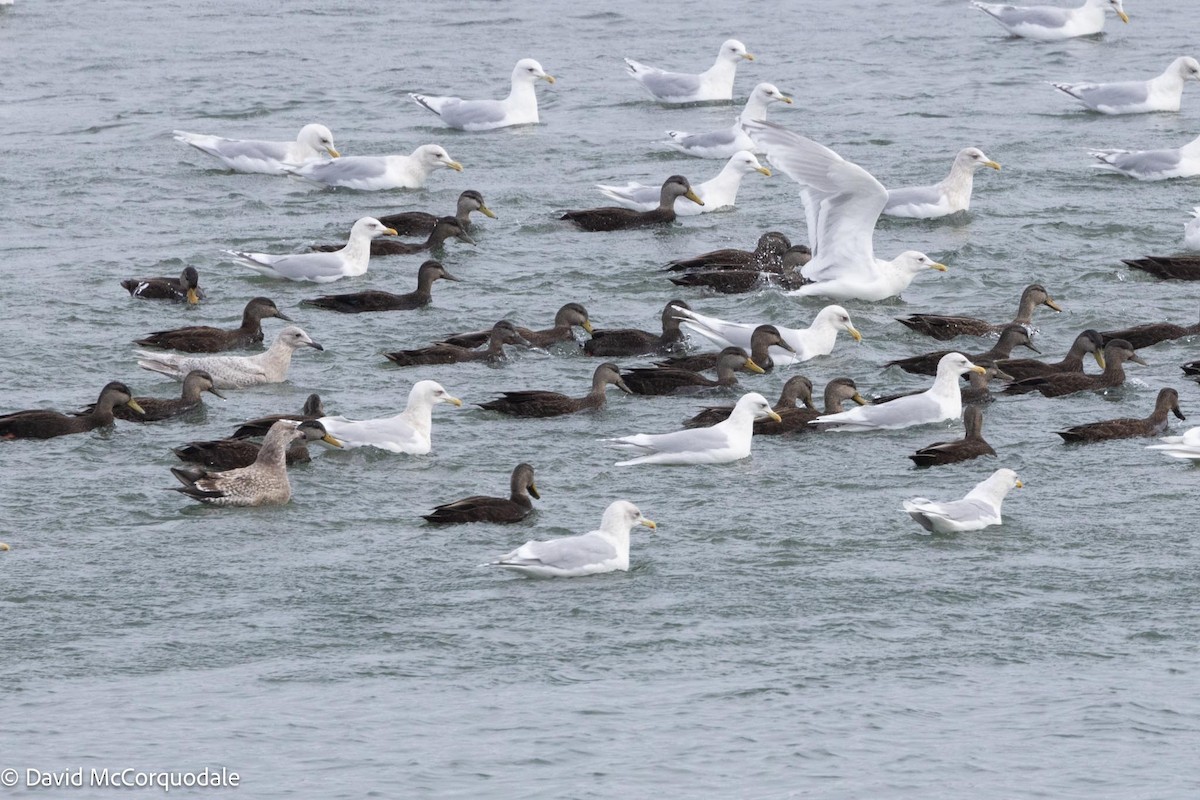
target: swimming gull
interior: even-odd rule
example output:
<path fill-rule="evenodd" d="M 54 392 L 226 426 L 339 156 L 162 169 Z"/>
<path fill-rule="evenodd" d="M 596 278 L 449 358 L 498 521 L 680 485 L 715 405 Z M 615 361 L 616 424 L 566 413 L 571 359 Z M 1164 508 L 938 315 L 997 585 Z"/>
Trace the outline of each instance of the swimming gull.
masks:
<path fill-rule="evenodd" d="M 752 137 L 765 148 L 770 161 L 799 183 L 807 221 L 813 259 L 801 269 L 802 275 L 814 282 L 788 294 L 827 296 L 836 300 L 857 299 L 876 302 L 894 296 L 906 289 L 916 275 L 925 269 L 946 270 L 945 266 L 916 251 L 906 251 L 890 262 L 875 258 L 873 246 L 874 230 L 880 214 L 887 203 L 888 195 L 882 184 L 861 167 L 845 160 L 829 148 L 771 123 L 751 122 L 746 126 Z"/>
<path fill-rule="evenodd" d="M 652 521 L 645 518 L 637 507 L 627 501 L 615 501 L 605 510 L 599 529 L 579 536 L 564 537 L 545 541 L 530 541 L 487 565 L 502 567 L 533 578 L 576 577 L 618 571 L 627 571 L 629 564 L 629 539 L 632 528 L 641 526 L 654 530 L 658 526 Z"/>
<path fill-rule="evenodd" d="M 464 100 L 458 97 L 429 95 L 410 93 L 409 97 L 422 106 L 436 114 L 450 127 L 467 131 L 481 131 L 517 125 L 539 123 L 537 97 L 533 87 L 537 80 L 544 80 L 551 84 L 555 84 L 555 78 L 547 74 L 536 60 L 527 58 L 517 62 L 512 72 L 510 94 L 503 100 Z"/>
<path fill-rule="evenodd" d="M 1197 138 L 1179 148 L 1146 151 L 1106 150 L 1088 151 L 1092 155 L 1103 163 L 1090 165 L 1094 168 L 1125 175 L 1142 181 L 1156 181 L 1179 177 L 1191 177 L 1200 174 L 1200 135 Z"/>
<path fill-rule="evenodd" d="M 417 148 L 409 155 L 365 156 L 346 157 L 335 160 L 315 161 L 304 164 L 288 165 L 287 172 L 309 181 L 331 187 L 338 187 L 369 191 L 422 188 L 430 174 L 440 166 L 462 172 L 464 166 L 452 159 L 444 148 L 435 144 L 426 144 Z"/>
<path fill-rule="evenodd" d="M 347 449 L 370 446 L 390 452 L 423 455 L 431 452 L 432 407 L 437 404 L 446 403 L 461 407 L 462 401 L 448 394 L 440 384 L 430 379 L 416 382 L 410 391 L 406 408 L 395 416 L 361 420 L 350 420 L 343 416 L 323 416 L 319 421 L 331 435 Z"/>
<path fill-rule="evenodd" d="M 961 418 L 963 409 L 958 377 L 969 371 L 985 374 L 986 368 L 974 364 L 960 353 L 950 353 L 942 357 L 938 365 L 936 378 L 930 388 L 917 394 L 904 396 L 881 404 L 860 406 L 844 412 L 822 415 L 809 424 L 829 425 L 828 430 L 853 432 L 862 431 L 899 429 Z"/>
<path fill-rule="evenodd" d="M 1051 83 L 1055 88 L 1072 97 L 1091 110 L 1111 115 L 1165 111 L 1179 111 L 1185 80 L 1190 79 L 1200 81 L 1200 62 L 1191 57 L 1179 57 L 1160 75 L 1149 80 L 1108 83 Z"/>
<path fill-rule="evenodd" d="M 191 356 L 143 351 L 137 351 L 138 365 L 145 369 L 163 374 L 180 381 L 192 370 L 205 370 L 211 375 L 215 386 L 219 389 L 243 388 L 254 385 L 283 382 L 286 378 L 293 352 L 297 349 L 305 346 L 320 350 L 325 349 L 299 327 L 289 326 L 281 330 L 268 350 L 254 356 Z"/>
<path fill-rule="evenodd" d="M 288 142 L 232 139 L 209 135 L 191 133 L 178 130 L 174 131 L 175 140 L 188 144 L 222 161 L 228 168 L 238 172 L 274 174 L 279 175 L 285 174 L 288 164 L 302 164 L 310 160 L 327 157 L 338 158 L 340 154 L 334 147 L 332 132 L 321 124 L 308 124 L 301 129 L 295 141 Z"/>
<path fill-rule="evenodd" d="M 972 2 L 973 6 L 992 17 L 1012 35 L 1040 41 L 1059 41 L 1071 38 L 1102 33 L 1106 19 L 1106 10 L 1111 7 L 1123 22 L 1128 23 L 1129 18 L 1123 8 L 1122 0 L 1085 0 L 1083 6 L 1076 8 L 1065 8 L 1050 6 L 1017 6 L 977 2 Z"/>
<path fill-rule="evenodd" d="M 710 427 L 686 429 L 664 434 L 637 434 L 604 440 L 616 447 L 628 448 L 638 453 L 637 457 L 617 462 L 616 466 L 644 464 L 659 464 L 682 465 L 728 463 L 750 456 L 754 420 L 768 417 L 778 422 L 781 418 L 762 395 L 754 392 L 741 396 L 728 418 Z"/>
<path fill-rule="evenodd" d="M 771 173 L 750 151 L 741 151 L 734 154 L 715 177 L 693 187 L 703 204 L 697 204 L 684 197 L 675 198 L 675 214 L 682 216 L 703 214 L 733 206 L 743 177 L 752 172 L 757 172 L 769 177 Z M 621 206 L 640 211 L 651 211 L 659 205 L 661 189 L 636 182 L 630 182 L 622 186 L 596 184 L 601 193 Z"/>
<path fill-rule="evenodd" d="M 368 269 L 371 252 L 369 243 L 373 238 L 384 235 L 395 235 L 395 231 L 371 217 L 365 217 L 355 221 L 345 246 L 333 252 L 321 252 L 278 255 L 228 250 L 221 251 L 233 257 L 236 262 L 270 278 L 321 283 L 329 283 L 343 278 L 365 274 Z"/>
<path fill-rule="evenodd" d="M 792 104 L 793 100 L 771 83 L 759 83 L 752 91 L 742 112 L 732 126 L 722 130 L 695 134 L 673 130 L 667 132 L 669 146 L 688 155 L 703 158 L 727 158 L 742 150 L 756 152 L 757 146 L 742 127 L 745 122 L 752 120 L 766 120 L 768 104 L 774 101 Z"/>
<path fill-rule="evenodd" d="M 1147 445 L 1147 449 L 1159 451 L 1170 457 L 1187 460 L 1200 461 L 1200 427 L 1193 427 L 1181 435 L 1161 437 L 1158 444 Z"/>
<path fill-rule="evenodd" d="M 903 510 L 926 531 L 933 533 L 948 533 L 979 530 L 989 526 L 1002 524 L 1001 507 L 1004 500 L 1012 489 L 1023 487 L 1023 483 L 1012 469 L 1002 468 L 975 486 L 961 501 L 937 502 L 921 497 L 916 497 L 902 503 Z"/>
<path fill-rule="evenodd" d="M 624 59 L 629 75 L 642 84 L 653 97 L 660 102 L 677 104 L 694 102 L 728 100 L 732 99 L 732 90 L 737 64 L 741 60 L 755 60 L 740 41 L 731 38 L 724 42 L 712 67 L 700 74 L 670 72 L 645 65 L 628 58 Z"/>
<path fill-rule="evenodd" d="M 856 341 L 862 341 L 862 336 L 853 325 L 846 309 L 838 305 L 829 305 L 820 310 L 808 328 L 789 328 L 775 324 L 779 334 L 794 350 L 790 353 L 777 346 L 769 348 L 768 353 L 776 364 L 783 365 L 803 362 L 832 352 L 839 331 L 845 331 Z M 702 336 L 721 347 L 734 346 L 751 349 L 754 330 L 764 323 L 736 323 L 700 314 L 689 309 L 677 309 L 677 315 L 683 319 L 682 326 L 687 330 Z"/>
<path fill-rule="evenodd" d="M 969 209 L 973 184 L 974 173 L 983 166 L 1000 171 L 1000 164 L 990 159 L 979 148 L 969 147 L 959 151 L 946 178 L 934 185 L 888 190 L 888 201 L 881 214 L 897 217 L 935 219 Z"/>

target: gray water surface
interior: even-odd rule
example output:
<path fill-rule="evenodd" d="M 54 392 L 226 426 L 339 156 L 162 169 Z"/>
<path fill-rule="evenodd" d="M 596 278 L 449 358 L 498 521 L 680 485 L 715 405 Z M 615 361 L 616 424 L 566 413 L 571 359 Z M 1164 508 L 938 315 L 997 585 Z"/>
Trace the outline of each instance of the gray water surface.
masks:
<path fill-rule="evenodd" d="M 1200 415 L 1200 392 L 1178 366 L 1200 356 L 1196 337 L 1149 348 L 1122 390 L 1059 400 L 1007 396 L 986 410 L 984 432 L 1000 457 L 919 472 L 904 457 L 919 447 L 961 435 L 958 423 L 891 432 L 756 440 L 750 460 L 718 467 L 620 468 L 600 437 L 672 430 L 704 404 L 733 401 L 737 391 L 696 398 L 613 397 L 607 411 L 548 420 L 504 419 L 472 407 L 509 388 L 585 392 L 595 362 L 567 349 L 515 354 L 510 364 L 395 369 L 380 354 L 508 318 L 542 328 L 565 301 L 583 302 L 598 327 L 652 327 L 671 296 L 719 318 L 805 326 L 824 303 L 766 292 L 730 297 L 673 287 L 659 270 L 667 260 L 726 246 L 748 247 L 767 228 L 806 238 L 796 187 L 785 175 L 746 177 L 736 210 L 689 218 L 667 229 L 585 234 L 555 220 L 561 210 L 604 204 L 592 184 L 716 174 L 720 162 L 685 158 L 653 143 L 667 131 L 725 127 L 742 104 L 662 109 L 623 73 L 622 55 L 677 70 L 706 68 L 723 38 L 738 36 L 759 59 L 738 67 L 737 97 L 766 79 L 797 99 L 769 114 L 897 186 L 937 181 L 961 146 L 979 145 L 1004 168 L 978 176 L 972 212 L 950 220 L 881 222 L 876 251 L 923 250 L 952 269 L 919 277 L 899 301 L 846 304 L 865 338 L 797 368 L 742 380 L 771 398 L 797 369 L 818 384 L 849 374 L 867 394 L 923 388 L 928 380 L 879 367 L 886 360 L 942 348 L 892 320 L 918 310 L 1008 319 L 1025 284 L 1042 281 L 1066 311 L 1038 313 L 1038 347 L 1057 358 L 1081 329 L 1197 319 L 1197 288 L 1128 271 L 1119 259 L 1178 251 L 1197 181 L 1141 184 L 1089 170 L 1088 147 L 1177 147 L 1200 133 L 1200 89 L 1187 87 L 1182 113 L 1108 118 L 1081 111 L 1044 82 L 1152 76 L 1200 41 L 1187 3 L 1139 0 L 1101 37 L 1051 45 L 1015 40 L 964 2 L 565 4 L 473 3 L 18 3 L 0 10 L 2 169 L 0 173 L 0 410 L 82 407 L 114 378 L 143 395 L 172 396 L 179 386 L 135 367 L 132 338 L 184 324 L 235 325 L 249 296 L 267 294 L 327 349 L 297 354 L 288 383 L 233 392 L 196 419 L 1 446 L 0 609 L 0 769 L 238 770 L 244 797 L 455 797 L 1190 798 L 1198 795 L 1196 470 L 1127 441 L 1068 448 L 1051 431 L 1079 422 L 1147 414 L 1160 387 L 1178 388 L 1184 413 Z M 242 419 L 297 408 L 315 390 L 332 412 L 360 418 L 398 412 L 415 380 L 436 378 L 467 405 L 434 410 L 434 452 L 424 457 L 325 451 L 291 472 L 295 499 L 282 509 L 202 508 L 171 491 L 172 445 L 225 435 Z M 462 189 L 478 188 L 500 219 L 476 219 L 477 248 L 450 242 L 443 262 L 465 282 L 435 284 L 433 306 L 417 312 L 345 316 L 297 306 L 324 291 L 411 290 L 420 256 L 375 260 L 368 275 L 326 287 L 269 281 L 221 258 L 223 247 L 278 252 L 342 238 L 357 216 L 417 208 L 448 212 Z M 249 138 L 286 138 L 312 120 L 330 126 L 344 155 L 396 153 L 436 141 L 466 166 L 412 192 L 323 191 L 282 177 L 234 174 L 170 138 L 173 128 Z M 629 573 L 537 582 L 476 567 L 526 540 L 589 531 L 616 498 L 632 499 L 660 529 L 635 532 Z M 560 82 L 539 88 L 543 125 L 481 134 L 452 132 L 406 98 L 407 91 L 502 97 L 514 61 L 535 56 Z M 1027 484 L 1004 504 L 1004 526 L 965 536 L 924 537 L 899 508 L 906 497 L 957 498 L 1000 465 L 1016 469 Z M 543 498 L 525 525 L 426 527 L 419 514 L 469 493 L 502 493 L 517 462 L 534 463 Z M 175 273 L 194 264 L 210 299 L 194 310 L 127 298 L 121 278 Z M 69 797 L 112 796 L 85 787 Z"/>

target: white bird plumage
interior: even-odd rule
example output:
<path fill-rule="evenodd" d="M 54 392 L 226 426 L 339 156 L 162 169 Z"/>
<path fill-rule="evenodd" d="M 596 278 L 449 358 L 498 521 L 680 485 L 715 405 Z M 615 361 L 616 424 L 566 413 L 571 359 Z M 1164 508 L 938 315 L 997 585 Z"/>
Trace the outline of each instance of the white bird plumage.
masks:
<path fill-rule="evenodd" d="M 749 151 L 742 151 L 734 154 L 716 176 L 705 182 L 693 185 L 693 189 L 703 202 L 702 206 L 686 198 L 676 198 L 674 208 L 678 216 L 696 215 L 734 206 L 742 178 L 753 171 L 769 177 L 772 173 Z M 621 206 L 640 211 L 649 211 L 659 207 L 662 186 L 649 186 L 636 182 L 631 182 L 621 186 L 596 184 L 602 194 Z"/>
<path fill-rule="evenodd" d="M 271 278 L 320 283 L 329 283 L 344 277 L 358 276 L 366 273 L 369 266 L 371 240 L 381 235 L 396 235 L 396 231 L 385 226 L 375 218 L 365 217 L 356 221 L 353 225 L 346 245 L 338 251 L 274 255 L 270 254 L 228 250 L 221 251 L 233 257 L 236 262 Z"/>
<path fill-rule="evenodd" d="M 614 501 L 605 510 L 599 529 L 580 535 L 541 541 L 532 540 L 487 565 L 501 567 L 533 578 L 574 577 L 628 570 L 629 558 L 630 532 L 634 527 L 643 526 L 654 531 L 656 524 L 643 516 L 640 510 L 629 501 Z"/>
<path fill-rule="evenodd" d="M 926 269 L 945 271 L 945 266 L 916 251 L 905 251 L 890 262 L 876 258 L 873 248 L 874 228 L 888 199 L 887 189 L 863 168 L 846 160 L 827 147 L 769 122 L 756 121 L 745 124 L 750 136 L 763 147 L 770 161 L 800 185 L 813 259 L 801 269 L 801 274 L 813 282 L 789 293 L 804 296 L 823 296 L 838 300 L 854 299 L 876 301 L 895 296 L 908 287 L 915 275 Z"/>
<path fill-rule="evenodd" d="M 740 41 L 730 38 L 724 42 L 712 67 L 700 74 L 670 72 L 645 65 L 631 59 L 625 59 L 628 74 L 640 83 L 659 102 L 676 104 L 694 102 L 730 100 L 737 64 L 741 60 L 755 60 Z"/>
<path fill-rule="evenodd" d="M 788 352 L 777 346 L 771 346 L 767 352 L 776 364 L 781 365 L 804 362 L 816 357 L 830 354 L 834 348 L 838 331 L 845 331 L 858 342 L 862 340 L 861 334 L 856 330 L 846 309 L 839 305 L 830 305 L 820 310 L 808 328 L 790 328 L 774 323 L 736 323 L 701 314 L 689 309 L 677 308 L 677 316 L 684 321 L 680 324 L 684 329 L 702 336 L 721 348 L 733 346 L 740 347 L 750 353 L 753 331 L 762 324 L 773 324 L 785 342 L 794 348 L 795 352 Z"/>
<path fill-rule="evenodd" d="M 192 146 L 220 160 L 228 168 L 238 172 L 283 175 L 286 171 L 286 164 L 302 164 L 311 160 L 329 157 L 336 158 L 340 155 L 334 146 L 332 133 L 326 126 L 319 124 L 307 124 L 299 132 L 295 141 L 272 141 L 232 139 L 177 130 L 173 132 L 175 140 Z"/>
<path fill-rule="evenodd" d="M 318 419 L 329 434 L 335 438 L 347 449 L 369 446 L 395 453 L 422 455 L 431 452 L 432 407 L 440 403 L 449 403 L 461 408 L 462 401 L 448 394 L 440 384 L 430 379 L 416 382 L 410 391 L 406 408 L 395 416 L 353 421 L 343 416 L 328 416 Z"/>
<path fill-rule="evenodd" d="M 1192 427 L 1181 435 L 1160 437 L 1156 444 L 1148 445 L 1146 449 L 1159 451 L 1172 458 L 1187 460 L 1200 461 L 1200 427 Z"/>
<path fill-rule="evenodd" d="M 1193 208 L 1191 213 L 1194 218 L 1185 225 L 1184 236 L 1184 244 L 1186 248 L 1193 250 L 1200 250 L 1200 205 Z"/>
<path fill-rule="evenodd" d="M 1039 41 L 1057 41 L 1102 33 L 1106 20 L 1106 11 L 1111 8 L 1123 22 L 1128 23 L 1129 18 L 1123 8 L 1122 0 L 1086 0 L 1082 6 L 1075 8 L 1066 8 L 1051 6 L 1017 6 L 973 1 L 971 5 L 987 14 L 1013 35 Z"/>
<path fill-rule="evenodd" d="M 962 418 L 962 400 L 959 385 L 960 376 L 969 371 L 985 374 L 985 368 L 975 365 L 961 353 L 951 352 L 939 359 L 936 376 L 931 387 L 923 392 L 900 397 L 881 404 L 860 406 L 844 412 L 823 415 L 808 423 L 828 426 L 829 430 L 850 432 L 898 429 Z"/>
<path fill-rule="evenodd" d="M 325 349 L 309 337 L 307 333 L 297 326 L 287 326 L 279 332 L 268 350 L 252 356 L 230 356 L 226 355 L 202 356 L 136 351 L 138 365 L 145 369 L 163 374 L 182 382 L 188 373 L 194 370 L 205 370 L 212 376 L 214 386 L 219 389 L 243 388 L 254 385 L 283 382 L 286 378 L 294 350 L 305 346 L 320 350 Z"/>
<path fill-rule="evenodd" d="M 754 420 L 763 418 L 780 419 L 767 400 L 759 393 L 752 392 L 741 396 L 727 419 L 710 427 L 686 429 L 664 434 L 637 434 L 603 440 L 617 447 L 629 448 L 639 453 L 637 457 L 617 462 L 616 466 L 643 464 L 658 464 L 681 465 L 729 463 L 750 456 Z"/>
<path fill-rule="evenodd" d="M 1051 83 L 1054 88 L 1066 94 L 1090 109 L 1102 113 L 1112 115 L 1180 110 L 1185 81 L 1189 79 L 1200 81 L 1200 62 L 1191 57 L 1177 57 L 1162 74 L 1148 80 L 1105 83 Z"/>
<path fill-rule="evenodd" d="M 947 178 L 933 185 L 888 190 L 888 200 L 881 214 L 897 217 L 929 219 L 939 218 L 961 211 L 969 210 L 975 172 L 984 166 L 1000 171 L 1001 165 L 990 158 L 979 148 L 967 147 L 957 153 Z"/>
<path fill-rule="evenodd" d="M 989 526 L 1002 524 L 1001 507 L 1004 500 L 1011 491 L 1024 485 L 1014 470 L 1001 468 L 979 483 L 959 501 L 937 502 L 921 497 L 915 497 L 902 503 L 903 510 L 926 531 L 933 533 L 948 533 L 979 530 Z"/>
<path fill-rule="evenodd" d="M 452 159 L 444 148 L 435 144 L 426 144 L 417 148 L 409 155 L 365 156 L 343 157 L 335 160 L 315 161 L 300 165 L 287 164 L 287 173 L 321 185 L 369 191 L 422 188 L 431 173 L 442 166 L 461 172 L 464 166 Z"/>
<path fill-rule="evenodd" d="M 769 103 L 776 101 L 791 105 L 794 101 L 772 84 L 763 82 L 755 86 L 738 118 L 731 127 L 722 130 L 695 134 L 682 131 L 666 131 L 669 138 L 666 144 L 676 150 L 695 157 L 712 159 L 727 158 L 742 150 L 758 153 L 758 147 L 744 130 L 743 123 L 754 120 L 765 120 Z"/>
<path fill-rule="evenodd" d="M 1180 148 L 1145 151 L 1132 151 L 1116 149 L 1089 151 L 1090 155 L 1100 160 L 1100 164 L 1091 164 L 1093 168 L 1120 174 L 1144 181 L 1156 181 L 1179 177 L 1191 177 L 1200 174 L 1200 135 Z"/>
<path fill-rule="evenodd" d="M 503 100 L 466 100 L 453 96 L 438 96 L 410 93 L 409 97 L 416 103 L 438 115 L 450 127 L 467 131 L 481 131 L 519 125 L 539 123 L 538 104 L 534 84 L 540 79 L 552 84 L 556 83 L 554 77 L 547 74 L 536 60 L 527 57 L 517 62 L 512 72 L 510 94 Z"/>

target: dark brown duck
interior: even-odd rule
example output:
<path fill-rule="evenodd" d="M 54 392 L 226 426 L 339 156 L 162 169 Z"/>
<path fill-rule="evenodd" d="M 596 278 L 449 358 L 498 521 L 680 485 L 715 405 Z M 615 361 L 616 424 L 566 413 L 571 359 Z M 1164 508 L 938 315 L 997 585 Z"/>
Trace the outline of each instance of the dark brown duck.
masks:
<path fill-rule="evenodd" d="M 422 516 L 429 522 L 442 524 L 480 522 L 513 523 L 521 521 L 533 511 L 532 498 L 541 499 L 534 480 L 534 470 L 531 465 L 522 463 L 515 468 L 510 479 L 510 496 L 506 498 L 486 496 L 473 496 L 436 507 L 430 514 Z"/>
<path fill-rule="evenodd" d="M 153 333 L 135 343 L 147 347 L 169 349 L 192 353 L 210 353 L 250 347 L 263 341 L 263 331 L 261 325 L 263 319 L 273 317 L 286 321 L 293 321 L 281 312 L 273 301 L 265 297 L 254 297 L 244 308 L 241 325 L 234 329 L 223 329 L 207 326 L 192 326 Z"/>
<path fill-rule="evenodd" d="M 300 301 L 302 305 L 311 306 L 342 313 L 358 313 L 417 309 L 429 305 L 432 301 L 431 288 L 434 282 L 441 279 L 457 282 L 461 280 L 447 272 L 440 262 L 433 260 L 426 260 L 418 270 L 417 285 L 416 291 L 405 294 L 398 294 L 377 290 L 323 296 L 309 300 Z"/>

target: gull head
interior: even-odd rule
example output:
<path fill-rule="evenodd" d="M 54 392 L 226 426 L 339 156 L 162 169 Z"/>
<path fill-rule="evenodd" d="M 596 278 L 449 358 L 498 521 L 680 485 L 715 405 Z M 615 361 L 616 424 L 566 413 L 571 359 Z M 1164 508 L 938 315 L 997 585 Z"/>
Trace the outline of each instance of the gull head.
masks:
<path fill-rule="evenodd" d="M 352 227 L 351 233 L 351 237 L 358 236 L 365 236 L 372 239 L 384 235 L 397 235 L 396 230 L 388 227 L 375 218 L 369 217 L 363 217 L 356 221 Z"/>
<path fill-rule="evenodd" d="M 1171 66 L 1174 72 L 1183 80 L 1192 79 L 1200 81 L 1200 63 L 1194 57 L 1180 57 L 1175 60 Z"/>
<path fill-rule="evenodd" d="M 732 166 L 739 174 L 748 174 L 751 172 L 758 172 L 768 177 L 772 175 L 771 170 L 761 164 L 754 154 L 748 151 L 742 150 L 734 154 L 729 160 L 728 165 Z"/>
<path fill-rule="evenodd" d="M 306 346 L 320 351 L 324 350 L 323 346 L 311 339 L 305 331 L 297 326 L 287 326 L 279 332 L 276 341 L 293 350 Z"/>
<path fill-rule="evenodd" d="M 765 103 L 772 101 L 780 101 L 787 104 L 793 104 L 792 98 L 783 94 L 774 84 L 764 82 L 756 85 L 752 92 L 756 96 Z"/>
<path fill-rule="evenodd" d="M 544 80 L 550 84 L 554 84 L 556 81 L 554 77 L 546 73 L 538 61 L 529 58 L 519 60 L 514 68 L 513 75 L 513 81 L 520 80 L 530 83 L 534 83 L 538 80 Z"/>
<path fill-rule="evenodd" d="M 1123 7 L 1122 0 L 1108 0 L 1108 4 L 1122 21 L 1124 23 L 1129 23 L 1129 17 Z"/>
<path fill-rule="evenodd" d="M 617 533 L 627 533 L 635 527 L 641 526 L 656 531 L 657 525 L 652 520 L 645 518 L 637 506 L 627 501 L 619 500 L 610 504 L 606 509 L 602 518 L 601 531 Z"/>
<path fill-rule="evenodd" d="M 915 274 L 924 269 L 933 269 L 944 273 L 948 268 L 944 264 L 934 261 L 926 255 L 917 251 L 905 251 L 895 258 L 892 263 L 898 269 Z"/>
<path fill-rule="evenodd" d="M 938 363 L 937 374 L 939 378 L 947 373 L 957 376 L 969 372 L 973 372 L 986 375 L 986 369 L 971 362 L 964 354 L 952 352 L 943 356 Z"/>
<path fill-rule="evenodd" d="M 750 392 L 739 399 L 735 406 L 735 411 L 748 412 L 754 420 L 768 418 L 778 422 L 782 420 L 779 414 L 775 412 L 764 396 L 756 392 Z"/>
<path fill-rule="evenodd" d="M 722 60 L 730 61 L 735 63 L 741 60 L 745 60 L 754 61 L 754 56 L 748 53 L 744 44 L 736 39 L 729 39 L 722 44 L 719 56 Z"/>
<path fill-rule="evenodd" d="M 813 323 L 819 321 L 830 324 L 836 329 L 845 331 L 857 342 L 862 342 L 862 335 L 853 325 L 848 311 L 840 305 L 831 305 L 821 309 Z"/>
<path fill-rule="evenodd" d="M 997 162 L 988 158 L 984 152 L 978 148 L 973 147 L 969 147 L 961 150 L 956 157 L 956 162 L 971 169 L 972 172 L 982 167 L 988 167 L 1000 171 L 1001 165 Z"/>
<path fill-rule="evenodd" d="M 453 160 L 445 149 L 439 145 L 433 144 L 419 146 L 413 153 L 414 157 L 431 167 L 444 166 L 457 171 L 462 171 L 463 167 L 460 163 Z"/>
<path fill-rule="evenodd" d="M 331 131 L 324 125 L 314 123 L 304 126 L 300 131 L 297 137 L 298 142 L 307 146 L 314 150 L 327 153 L 332 158 L 337 158 L 341 155 L 335 148 Z"/>
<path fill-rule="evenodd" d="M 438 382 L 431 380 L 424 380 L 416 383 L 410 391 L 409 402 L 421 401 L 431 406 L 441 403 L 446 403 L 461 407 L 462 401 L 448 393 Z"/>

